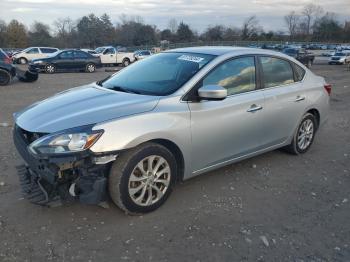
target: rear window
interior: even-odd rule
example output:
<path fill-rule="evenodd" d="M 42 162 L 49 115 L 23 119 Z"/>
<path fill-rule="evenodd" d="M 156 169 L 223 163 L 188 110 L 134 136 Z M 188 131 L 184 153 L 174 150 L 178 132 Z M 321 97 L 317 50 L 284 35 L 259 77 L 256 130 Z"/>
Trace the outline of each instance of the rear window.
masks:
<path fill-rule="evenodd" d="M 41 52 L 44 53 L 53 53 L 57 51 L 56 49 L 50 48 L 40 48 Z"/>
<path fill-rule="evenodd" d="M 286 60 L 273 57 L 260 57 L 260 61 L 262 66 L 263 71 L 264 87 L 267 88 L 276 86 L 289 84 L 294 82 L 294 75 L 293 70 L 290 63 Z"/>
<path fill-rule="evenodd" d="M 294 64 L 294 66 L 296 77 L 296 81 L 298 81 L 298 82 L 303 80 L 304 77 L 306 72 L 303 68 L 296 64 Z"/>
<path fill-rule="evenodd" d="M 77 58 L 88 58 L 89 57 L 88 53 L 81 51 L 75 51 L 74 53 L 74 57 Z"/>

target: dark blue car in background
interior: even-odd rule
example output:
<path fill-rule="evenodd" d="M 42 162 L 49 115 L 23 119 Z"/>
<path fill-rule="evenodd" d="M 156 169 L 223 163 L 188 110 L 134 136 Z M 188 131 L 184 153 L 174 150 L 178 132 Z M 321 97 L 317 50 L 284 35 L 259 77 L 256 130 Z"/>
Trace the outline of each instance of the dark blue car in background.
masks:
<path fill-rule="evenodd" d="M 43 71 L 50 74 L 54 73 L 58 71 L 84 71 L 90 73 L 95 72 L 96 68 L 102 67 L 100 58 L 92 55 L 87 52 L 81 50 L 77 50 L 71 49 L 73 50 L 65 50 L 59 51 L 55 53 L 46 58 L 32 60 L 29 65 L 30 70 L 34 70 Z"/>

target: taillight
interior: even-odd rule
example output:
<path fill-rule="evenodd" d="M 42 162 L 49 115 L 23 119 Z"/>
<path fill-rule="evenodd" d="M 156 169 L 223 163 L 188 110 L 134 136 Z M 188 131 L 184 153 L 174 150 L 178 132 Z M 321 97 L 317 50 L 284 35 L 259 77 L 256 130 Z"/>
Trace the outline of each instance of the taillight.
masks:
<path fill-rule="evenodd" d="M 11 58 L 7 57 L 5 57 L 4 62 L 6 64 L 12 64 L 12 62 Z"/>
<path fill-rule="evenodd" d="M 329 96 L 331 94 L 332 86 L 331 84 L 325 84 L 324 87 L 328 94 Z"/>

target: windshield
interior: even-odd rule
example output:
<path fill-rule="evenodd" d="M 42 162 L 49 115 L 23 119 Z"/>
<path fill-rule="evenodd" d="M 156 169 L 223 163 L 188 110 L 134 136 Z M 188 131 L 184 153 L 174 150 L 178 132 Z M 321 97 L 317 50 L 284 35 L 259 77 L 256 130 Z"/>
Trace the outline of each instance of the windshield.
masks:
<path fill-rule="evenodd" d="M 98 47 L 100 48 L 96 48 L 95 51 L 97 53 L 101 53 L 107 48 L 103 47 Z"/>
<path fill-rule="evenodd" d="M 199 71 L 204 66 L 216 56 L 211 55 L 187 53 L 168 53 L 163 53 L 152 56 L 144 60 L 139 61 L 124 69 L 111 77 L 100 83 L 103 87 L 118 91 L 149 95 L 163 96 L 168 95 L 176 91 Z"/>
<path fill-rule="evenodd" d="M 340 52 L 334 54 L 336 55 L 333 56 L 346 56 L 346 54 L 344 53 L 338 53 Z"/>

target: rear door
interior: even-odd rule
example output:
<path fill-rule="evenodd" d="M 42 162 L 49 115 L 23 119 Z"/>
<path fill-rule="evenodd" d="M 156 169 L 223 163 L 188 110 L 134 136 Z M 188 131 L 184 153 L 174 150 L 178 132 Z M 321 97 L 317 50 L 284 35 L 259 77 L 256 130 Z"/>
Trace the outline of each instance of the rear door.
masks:
<path fill-rule="evenodd" d="M 262 70 L 262 79 L 263 91 L 265 98 L 264 123 L 266 132 L 263 134 L 265 146 L 263 147 L 268 147 L 284 143 L 289 138 L 292 136 L 306 108 L 306 94 L 303 88 L 303 80 L 305 73 L 304 69 L 286 59 L 276 57 L 264 56 L 259 56 L 259 62 Z M 294 66 L 299 68 L 299 73 L 295 72 Z"/>
<path fill-rule="evenodd" d="M 90 55 L 88 53 L 81 51 L 74 51 L 75 68 L 80 69 L 85 69 L 85 67 L 87 63 L 87 61 Z"/>
<path fill-rule="evenodd" d="M 228 90 L 228 97 L 220 101 L 208 101 L 204 100 L 197 102 L 188 102 L 191 114 L 192 150 L 193 167 L 195 172 L 199 172 L 206 169 L 245 155 L 247 155 L 260 149 L 262 144 L 261 137 L 262 137 L 264 98 L 262 90 L 257 89 L 255 58 L 254 56 L 248 56 L 233 59 L 220 64 L 199 83 L 198 88 L 207 85 L 220 85 Z"/>
<path fill-rule="evenodd" d="M 65 70 L 75 68 L 74 51 L 72 50 L 68 50 L 70 51 L 65 51 L 59 54 L 58 57 L 58 58 L 55 63 L 58 70 L 59 69 L 63 69 Z"/>

